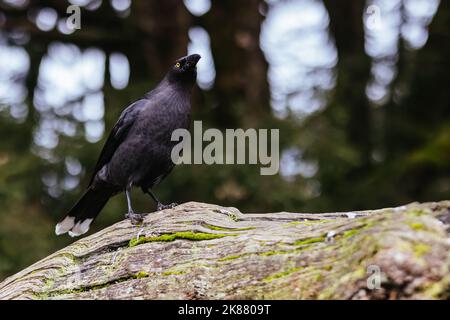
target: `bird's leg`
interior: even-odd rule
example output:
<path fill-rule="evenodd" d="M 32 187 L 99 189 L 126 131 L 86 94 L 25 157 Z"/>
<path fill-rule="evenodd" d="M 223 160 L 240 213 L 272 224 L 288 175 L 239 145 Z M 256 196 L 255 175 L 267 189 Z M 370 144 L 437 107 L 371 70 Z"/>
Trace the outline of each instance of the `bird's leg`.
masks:
<path fill-rule="evenodd" d="M 152 189 L 145 189 L 144 192 L 145 193 L 151 196 L 151 197 L 155 202 L 157 204 L 161 204 L 161 202 L 159 200 L 154 194 L 151 190 Z"/>
<path fill-rule="evenodd" d="M 141 214 L 138 214 L 134 213 L 131 202 L 131 182 L 127 187 L 125 192 L 126 194 L 128 208 L 128 212 L 125 216 L 125 217 L 130 219 L 131 223 L 135 225 L 141 223 L 143 220 L 143 218 Z"/>
<path fill-rule="evenodd" d="M 161 210 L 173 208 L 179 204 L 175 203 L 172 203 L 168 205 L 166 205 L 162 204 L 159 200 L 153 193 L 151 190 L 152 189 L 143 189 L 144 193 L 145 193 L 151 196 L 151 197 L 155 202 L 157 205 L 157 211 L 161 211 Z"/>

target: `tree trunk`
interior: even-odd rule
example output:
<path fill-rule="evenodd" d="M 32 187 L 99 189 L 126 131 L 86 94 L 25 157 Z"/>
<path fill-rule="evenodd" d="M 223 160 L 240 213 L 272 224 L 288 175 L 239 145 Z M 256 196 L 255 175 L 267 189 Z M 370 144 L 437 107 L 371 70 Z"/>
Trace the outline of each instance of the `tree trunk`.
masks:
<path fill-rule="evenodd" d="M 363 15 L 365 11 L 366 5 L 365 1 L 337 1 L 329 0 L 324 2 L 330 17 L 330 30 L 334 38 L 335 43 L 339 58 L 337 65 L 337 84 L 335 90 L 335 103 L 331 107 L 338 108 L 342 108 L 347 115 L 346 126 L 347 139 L 357 152 L 360 158 L 358 165 L 351 174 L 357 177 L 366 171 L 371 162 L 372 144 L 371 130 L 372 124 L 370 107 L 366 96 L 365 89 L 370 76 L 371 61 L 365 52 L 365 40 L 363 20 Z"/>
<path fill-rule="evenodd" d="M 359 212 L 311 214 L 294 213 L 242 214 L 236 209 L 207 204 L 190 202 L 169 210 L 147 215 L 141 226 L 133 226 L 126 220 L 80 240 L 6 279 L 0 286 L 0 299 L 371 299 L 384 298 L 395 299 L 450 298 L 450 243 L 449 238 L 450 200 L 437 203 L 413 204 L 401 207 Z"/>
<path fill-rule="evenodd" d="M 264 17 L 259 13 L 259 8 L 265 5 L 264 1 L 258 0 L 237 1 L 227 0 L 213 1 L 210 11 L 200 20 L 201 24 L 209 33 L 211 40 L 211 48 L 217 75 L 216 82 L 212 91 L 215 110 L 212 115 L 216 126 L 223 128 L 236 127 L 258 127 L 265 118 L 271 115 L 270 103 L 270 92 L 267 77 L 268 64 L 259 45 L 260 28 Z"/>

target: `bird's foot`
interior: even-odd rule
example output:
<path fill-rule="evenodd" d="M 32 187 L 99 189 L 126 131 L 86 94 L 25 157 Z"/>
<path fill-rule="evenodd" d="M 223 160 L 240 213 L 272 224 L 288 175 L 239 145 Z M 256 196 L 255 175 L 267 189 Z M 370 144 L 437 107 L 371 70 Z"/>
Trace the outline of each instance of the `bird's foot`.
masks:
<path fill-rule="evenodd" d="M 142 223 L 144 214 L 137 214 L 133 212 L 129 212 L 124 216 L 129 219 L 130 219 L 130 221 L 133 225 L 137 225 Z"/>
<path fill-rule="evenodd" d="M 161 204 L 163 203 L 158 203 L 157 206 L 157 211 L 165 210 L 166 209 L 170 209 L 175 207 L 179 205 L 176 203 L 172 203 L 167 205 Z"/>

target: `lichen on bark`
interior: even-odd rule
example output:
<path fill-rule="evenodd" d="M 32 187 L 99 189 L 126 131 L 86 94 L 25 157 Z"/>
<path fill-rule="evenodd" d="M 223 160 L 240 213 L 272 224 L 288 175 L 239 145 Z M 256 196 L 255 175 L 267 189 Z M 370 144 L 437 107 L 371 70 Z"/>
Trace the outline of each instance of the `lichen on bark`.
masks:
<path fill-rule="evenodd" d="M 369 211 L 313 214 L 293 213 L 244 214 L 235 209 L 208 204 L 191 202 L 160 212 L 148 214 L 141 226 L 134 226 L 125 220 L 78 241 L 8 278 L 0 284 L 0 299 L 387 299 L 445 299 L 450 297 L 450 243 L 449 238 L 450 200 L 436 203 L 412 204 L 400 207 Z"/>

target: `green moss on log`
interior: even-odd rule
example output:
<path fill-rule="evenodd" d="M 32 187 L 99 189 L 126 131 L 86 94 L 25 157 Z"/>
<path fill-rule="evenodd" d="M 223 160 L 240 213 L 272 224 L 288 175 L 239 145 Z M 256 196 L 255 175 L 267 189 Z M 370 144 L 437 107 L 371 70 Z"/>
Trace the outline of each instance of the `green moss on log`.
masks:
<path fill-rule="evenodd" d="M 209 240 L 221 238 L 229 236 L 234 236 L 237 234 L 215 234 L 209 233 L 193 232 L 187 231 L 185 232 L 178 232 L 170 234 L 164 234 L 157 236 L 153 236 L 149 237 L 141 236 L 138 238 L 134 238 L 129 241 L 129 247 L 133 247 L 144 243 L 153 242 L 169 242 L 174 241 L 178 239 L 182 239 L 186 240 L 197 241 Z"/>

